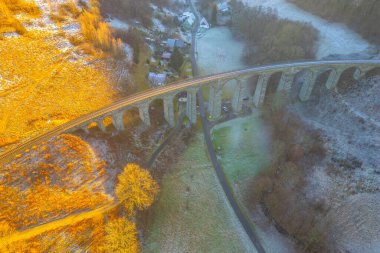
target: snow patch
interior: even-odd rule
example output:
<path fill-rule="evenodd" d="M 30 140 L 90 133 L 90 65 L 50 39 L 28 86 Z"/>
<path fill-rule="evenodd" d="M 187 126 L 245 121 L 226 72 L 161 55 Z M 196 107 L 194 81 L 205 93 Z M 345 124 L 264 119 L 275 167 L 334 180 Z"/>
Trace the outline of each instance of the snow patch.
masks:
<path fill-rule="evenodd" d="M 110 18 L 108 22 L 112 28 L 120 30 L 125 30 L 127 31 L 129 29 L 130 25 L 126 22 L 116 18 Z"/>
<path fill-rule="evenodd" d="M 317 60 L 333 54 L 343 54 L 341 55 L 356 53 L 365 53 L 372 52 L 373 46 L 356 33 L 343 24 L 329 22 L 321 18 L 311 14 L 284 0 L 240 0 L 253 7 L 259 6 L 268 7 L 275 10 L 279 17 L 286 19 L 297 21 L 310 23 L 312 25 L 318 30 L 320 34 L 318 44 L 317 55 Z"/>

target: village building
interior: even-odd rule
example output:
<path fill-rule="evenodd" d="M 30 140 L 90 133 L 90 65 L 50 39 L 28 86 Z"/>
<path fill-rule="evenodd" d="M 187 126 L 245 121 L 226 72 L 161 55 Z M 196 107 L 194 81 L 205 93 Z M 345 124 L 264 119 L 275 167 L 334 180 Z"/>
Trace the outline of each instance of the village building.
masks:
<path fill-rule="evenodd" d="M 203 17 L 200 22 L 200 28 L 203 29 L 209 29 L 210 27 L 210 26 L 206 19 Z"/>
<path fill-rule="evenodd" d="M 168 39 L 166 42 L 166 46 L 170 51 L 174 51 L 175 46 L 176 47 L 181 49 L 185 47 L 185 42 L 183 40 L 177 39 Z"/>
<path fill-rule="evenodd" d="M 231 17 L 231 11 L 229 3 L 229 1 L 225 1 L 227 2 L 224 2 L 217 4 L 217 24 L 220 25 L 227 25 L 229 21 L 230 23 Z"/>
<path fill-rule="evenodd" d="M 165 61 L 169 61 L 172 55 L 172 53 L 168 52 L 164 52 L 161 57 L 162 60 Z"/>
<path fill-rule="evenodd" d="M 148 79 L 152 86 L 164 86 L 166 84 L 167 76 L 165 73 L 158 73 L 150 72 L 148 76 Z"/>

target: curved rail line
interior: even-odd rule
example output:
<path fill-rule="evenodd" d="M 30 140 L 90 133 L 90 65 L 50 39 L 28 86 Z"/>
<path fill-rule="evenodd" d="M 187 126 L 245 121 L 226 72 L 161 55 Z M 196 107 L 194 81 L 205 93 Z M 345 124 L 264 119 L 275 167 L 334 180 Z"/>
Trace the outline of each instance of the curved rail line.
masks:
<path fill-rule="evenodd" d="M 74 129 L 79 126 L 98 118 L 100 118 L 113 112 L 125 108 L 130 107 L 148 100 L 152 100 L 169 93 L 178 93 L 192 87 L 198 88 L 204 86 L 210 85 L 220 80 L 225 80 L 242 79 L 250 77 L 256 74 L 271 73 L 288 70 L 299 71 L 316 67 L 327 70 L 332 68 L 345 67 L 347 68 L 364 65 L 376 65 L 373 67 L 380 67 L 380 60 L 345 60 L 341 61 L 316 61 L 289 63 L 256 67 L 217 74 L 183 81 L 183 82 L 171 84 L 166 86 L 137 93 L 120 100 L 110 105 L 90 113 L 77 118 L 61 125 L 45 133 L 33 137 L 16 147 L 6 151 L 0 155 L 0 165 L 4 165 L 10 162 L 14 157 L 27 149 L 46 141 L 60 134 Z"/>

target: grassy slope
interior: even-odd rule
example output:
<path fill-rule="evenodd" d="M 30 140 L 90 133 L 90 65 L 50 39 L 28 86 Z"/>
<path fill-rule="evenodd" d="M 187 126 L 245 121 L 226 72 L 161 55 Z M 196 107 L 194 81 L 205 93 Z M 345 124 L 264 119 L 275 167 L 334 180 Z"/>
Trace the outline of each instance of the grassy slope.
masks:
<path fill-rule="evenodd" d="M 193 142 L 179 160 L 172 172 L 164 177 L 161 186 L 161 193 L 159 199 L 153 207 L 153 214 L 149 223 L 148 230 L 148 234 L 143 248 L 145 252 L 240 252 L 251 252 L 253 247 L 242 229 L 233 215 L 232 211 L 226 202 L 223 192 L 214 174 L 212 166 L 207 157 L 203 141 L 203 135 L 198 134 Z"/>

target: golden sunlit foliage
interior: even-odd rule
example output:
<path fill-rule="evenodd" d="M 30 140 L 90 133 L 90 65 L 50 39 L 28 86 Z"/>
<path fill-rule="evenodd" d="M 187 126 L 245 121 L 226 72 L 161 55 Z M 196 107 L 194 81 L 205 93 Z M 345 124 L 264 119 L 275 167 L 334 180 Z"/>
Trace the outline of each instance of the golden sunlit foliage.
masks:
<path fill-rule="evenodd" d="M 12 13 L 16 14 L 23 13 L 31 15 L 37 16 L 41 14 L 40 10 L 36 4 L 30 1 L 20 0 L 0 0 L 0 3 L 2 3 L 7 6 Z"/>
<path fill-rule="evenodd" d="M 17 14 L 25 14 L 29 15 L 36 16 L 40 15 L 40 11 L 37 5 L 31 2 L 22 0 L 0 0 L 0 40 L 2 37 L 2 33 L 16 32 L 20 34 L 24 34 L 27 32 L 25 28 L 15 16 Z"/>
<path fill-rule="evenodd" d="M 105 252 L 114 253 L 124 253 L 126 252 L 131 253 L 135 253 L 140 252 L 138 239 L 137 236 L 137 232 L 136 225 L 124 218 L 117 218 L 107 224 L 105 229 L 106 231 L 105 242 L 104 246 Z"/>
<path fill-rule="evenodd" d="M 3 33 L 8 32 L 16 32 L 20 34 L 25 34 L 26 30 L 21 24 L 14 16 L 9 9 L 7 5 L 6 5 L 2 2 L 0 2 L 0 38 L 1 38 Z"/>
<path fill-rule="evenodd" d="M 38 148 L 34 148 L 15 161 L 11 164 L 3 167 L 0 171 L 0 220 L 5 221 L 11 226 L 18 229 L 45 222 L 64 216 L 76 211 L 91 209 L 104 205 L 111 200 L 104 193 L 104 188 L 101 183 L 103 183 L 105 171 L 105 163 L 102 161 L 98 161 L 90 146 L 78 137 L 65 134 L 54 139 L 49 143 Z"/>
<path fill-rule="evenodd" d="M 111 103 L 117 98 L 115 91 L 112 86 L 112 76 L 105 63 L 100 62 L 89 64 L 79 60 L 71 60 L 71 55 L 63 53 L 52 43 L 45 40 L 47 38 L 38 33 L 28 34 L 30 35 L 17 38 L 8 38 L 0 43 L 0 59 L 7 59 L 6 61 L 0 60 L 0 72 L 2 77 L 0 81 L 0 142 L 0 147 L 31 135 L 35 132 L 39 132 L 43 129 L 50 129 L 67 121 L 100 108 Z"/>
<path fill-rule="evenodd" d="M 118 183 L 116 189 L 116 194 L 119 200 L 123 202 L 126 210 L 129 215 L 133 215 L 136 208 L 139 210 L 142 210 L 150 206 L 153 202 L 159 190 L 159 187 L 156 181 L 154 181 L 149 172 L 143 169 L 137 164 L 130 163 L 125 167 L 123 171 L 118 177 Z"/>
<path fill-rule="evenodd" d="M 12 242 L 7 241 L 5 244 L 0 239 L 0 252 L 12 253 L 49 252 L 59 253 L 64 252 L 88 252 L 89 248 L 92 253 L 104 252 L 103 248 L 105 229 L 103 214 L 95 217 L 81 220 L 81 221 L 74 224 L 64 226 L 44 232 L 24 240 L 20 241 L 17 240 Z M 1 222 L 0 224 L 0 230 L 1 228 Z"/>
<path fill-rule="evenodd" d="M 80 17 L 79 17 L 83 34 L 86 39 L 92 43 L 95 47 L 100 49 L 106 52 L 110 52 L 117 57 L 122 57 L 124 53 L 123 49 L 123 45 L 121 39 L 115 39 L 112 34 L 112 32 L 110 28 L 106 22 L 104 22 L 102 17 L 100 14 L 99 8 L 95 5 L 89 10 L 84 10 Z"/>

